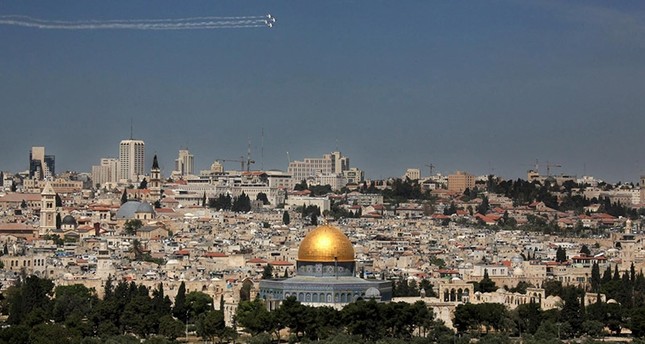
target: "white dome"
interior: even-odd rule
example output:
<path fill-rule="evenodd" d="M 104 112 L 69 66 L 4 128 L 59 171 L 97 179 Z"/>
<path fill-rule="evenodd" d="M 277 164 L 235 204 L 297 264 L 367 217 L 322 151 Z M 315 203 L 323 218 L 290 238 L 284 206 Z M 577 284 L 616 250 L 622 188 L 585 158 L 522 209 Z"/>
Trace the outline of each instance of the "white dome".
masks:
<path fill-rule="evenodd" d="M 365 298 L 368 299 L 380 299 L 381 297 L 380 291 L 377 288 L 371 287 L 365 291 Z"/>

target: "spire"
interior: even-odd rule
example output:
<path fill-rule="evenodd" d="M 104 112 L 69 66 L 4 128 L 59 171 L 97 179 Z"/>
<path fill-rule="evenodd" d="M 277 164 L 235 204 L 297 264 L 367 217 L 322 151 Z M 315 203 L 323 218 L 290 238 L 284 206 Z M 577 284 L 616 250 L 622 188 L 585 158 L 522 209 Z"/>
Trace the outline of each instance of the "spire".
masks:
<path fill-rule="evenodd" d="M 158 171 L 159 167 L 156 153 L 153 158 L 152 170 L 153 169 L 157 169 Z"/>
<path fill-rule="evenodd" d="M 50 196 L 55 196 L 56 194 L 56 193 L 51 185 L 49 181 L 47 181 L 46 184 L 41 193 L 41 195 Z"/>

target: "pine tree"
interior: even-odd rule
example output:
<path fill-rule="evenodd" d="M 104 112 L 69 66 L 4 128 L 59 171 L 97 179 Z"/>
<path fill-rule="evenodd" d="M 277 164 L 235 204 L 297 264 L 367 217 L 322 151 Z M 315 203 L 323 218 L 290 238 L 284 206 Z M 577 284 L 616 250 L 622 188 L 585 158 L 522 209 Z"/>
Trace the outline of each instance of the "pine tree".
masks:
<path fill-rule="evenodd" d="M 290 223 L 290 216 L 288 211 L 286 209 L 283 213 L 283 215 L 282 220 L 284 225 L 289 225 Z"/>

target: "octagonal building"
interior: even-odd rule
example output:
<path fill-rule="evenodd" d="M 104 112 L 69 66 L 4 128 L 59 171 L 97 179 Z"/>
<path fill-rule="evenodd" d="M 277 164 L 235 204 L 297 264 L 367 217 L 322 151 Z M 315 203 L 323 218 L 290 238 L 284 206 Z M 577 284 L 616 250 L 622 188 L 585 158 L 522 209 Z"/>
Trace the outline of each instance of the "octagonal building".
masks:
<path fill-rule="evenodd" d="M 330 306 L 340 308 L 359 299 L 375 299 L 379 301 L 390 301 L 392 297 L 392 287 L 390 281 L 375 280 L 367 280 L 356 277 L 356 268 L 353 245 L 346 235 L 338 228 L 327 225 L 318 227 L 306 235 L 299 247 L 296 268 L 296 276 L 285 279 L 272 279 L 260 281 L 259 293 L 260 297 L 267 301 L 271 308 L 277 307 L 281 301 L 291 296 L 295 297 L 301 303 L 312 306 Z"/>

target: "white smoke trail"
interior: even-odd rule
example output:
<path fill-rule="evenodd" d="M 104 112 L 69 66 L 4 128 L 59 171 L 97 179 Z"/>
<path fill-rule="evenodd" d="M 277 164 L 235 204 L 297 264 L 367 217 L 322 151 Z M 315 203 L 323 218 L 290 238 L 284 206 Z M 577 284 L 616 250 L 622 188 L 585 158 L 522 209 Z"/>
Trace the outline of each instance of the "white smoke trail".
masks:
<path fill-rule="evenodd" d="M 10 15 L 4 15 L 0 17 L 0 25 L 7 25 L 42 29 L 65 30 L 90 30 L 113 29 L 150 30 L 186 30 L 209 29 L 240 28 L 251 28 L 271 26 L 274 21 L 270 15 L 265 16 L 217 17 L 210 16 L 204 17 L 195 17 L 168 19 L 146 19 L 124 20 L 94 20 L 74 21 L 46 20 L 34 18 L 26 16 Z"/>

